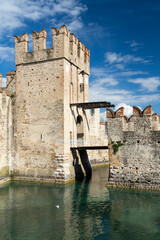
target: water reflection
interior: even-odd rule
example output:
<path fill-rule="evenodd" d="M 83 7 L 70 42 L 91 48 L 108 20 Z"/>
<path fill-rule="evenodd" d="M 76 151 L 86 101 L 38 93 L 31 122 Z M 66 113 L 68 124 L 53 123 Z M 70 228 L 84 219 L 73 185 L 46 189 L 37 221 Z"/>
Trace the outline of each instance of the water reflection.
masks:
<path fill-rule="evenodd" d="M 135 190 L 126 190 L 112 189 L 108 190 L 105 186 L 107 172 L 107 168 L 101 168 L 93 170 L 93 177 L 91 181 L 75 182 L 65 186 L 25 183 L 12 183 L 0 188 L 0 240 L 56 240 L 93 239 L 130 240 L 135 239 L 146 240 L 151 239 L 158 240 L 160 235 L 160 208 L 159 204 L 160 200 L 160 192 L 154 192 Z"/>
<path fill-rule="evenodd" d="M 104 231 L 108 236 L 109 234 L 109 229 L 110 223 L 109 216 L 110 210 L 109 195 L 109 191 L 105 188 L 104 187 L 105 192 L 99 189 L 95 189 L 94 183 L 92 186 L 92 181 L 86 181 L 84 182 L 77 182 L 75 183 L 75 187 L 73 193 L 73 198 L 70 213 L 71 213 L 69 218 L 70 226 L 66 228 L 65 238 L 63 239 L 93 239 L 93 236 L 99 236 L 103 233 L 104 235 Z"/>
<path fill-rule="evenodd" d="M 160 212 L 160 208 L 159 204 L 160 200 L 160 193 L 155 191 L 128 190 L 122 190 L 110 189 L 111 207 L 111 230 L 110 228 L 111 235 L 111 239 L 128 239 L 133 240 L 137 239 L 144 240 L 149 239 L 156 240 L 160 239 L 160 218 L 159 216 Z"/>

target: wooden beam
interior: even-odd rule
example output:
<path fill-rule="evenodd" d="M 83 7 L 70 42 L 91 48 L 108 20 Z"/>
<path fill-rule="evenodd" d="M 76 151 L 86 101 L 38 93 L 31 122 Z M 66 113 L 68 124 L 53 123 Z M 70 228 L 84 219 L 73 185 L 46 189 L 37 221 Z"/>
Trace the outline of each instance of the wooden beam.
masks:
<path fill-rule="evenodd" d="M 86 102 L 82 103 L 72 103 L 71 102 L 70 107 L 75 106 L 78 108 L 88 109 L 101 108 L 115 107 L 115 105 L 114 105 L 109 102 Z"/>
<path fill-rule="evenodd" d="M 108 146 L 81 146 L 79 147 L 72 147 L 69 149 L 74 150 L 99 150 L 108 149 Z"/>

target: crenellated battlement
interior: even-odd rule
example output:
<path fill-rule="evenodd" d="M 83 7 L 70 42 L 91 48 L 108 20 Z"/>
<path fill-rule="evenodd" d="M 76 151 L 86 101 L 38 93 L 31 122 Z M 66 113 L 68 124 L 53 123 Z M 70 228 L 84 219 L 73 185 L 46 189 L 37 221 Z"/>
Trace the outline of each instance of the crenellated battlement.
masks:
<path fill-rule="evenodd" d="M 29 38 L 29 35 L 26 33 L 25 33 L 20 36 L 22 37 L 20 37 L 16 35 L 15 34 L 14 39 L 15 43 L 28 42 Z"/>
<path fill-rule="evenodd" d="M 116 184 L 126 185 L 142 183 L 146 184 L 151 183 L 160 183 L 159 174 L 160 169 L 159 164 L 160 150 L 160 126 L 159 117 L 156 113 L 152 114 L 152 106 L 150 105 L 143 109 L 142 111 L 139 107 L 133 106 L 133 115 L 128 119 L 124 114 L 124 108 L 122 107 L 115 112 L 107 108 L 107 129 L 109 141 L 110 174 L 109 180 L 112 185 L 116 182 Z"/>
<path fill-rule="evenodd" d="M 15 43 L 15 59 L 16 65 L 27 64 L 45 61 L 50 61 L 63 58 L 68 60 L 70 62 L 75 65 L 81 70 L 82 70 L 89 75 L 90 71 L 90 52 L 81 41 L 77 39 L 73 33 L 70 33 L 70 30 L 67 29 L 65 25 L 64 25 L 59 28 L 60 29 L 54 28 L 52 28 L 52 40 L 53 44 L 51 49 L 46 49 L 46 45 L 47 33 L 45 29 L 43 29 L 38 33 L 34 31 L 32 32 L 33 46 L 33 52 L 28 52 L 28 40 L 29 38 L 27 33 L 24 33 L 21 37 L 17 36 L 14 37 Z"/>
<path fill-rule="evenodd" d="M 63 34 L 68 35 L 66 36 L 70 37 L 70 30 L 67 29 L 65 25 L 63 25 L 58 29 L 54 27 L 52 29 L 52 35 L 56 35 Z"/>
<path fill-rule="evenodd" d="M 133 106 L 133 115 L 131 115 L 128 119 L 128 117 L 124 115 L 124 109 L 125 108 L 121 107 L 115 111 L 112 110 L 108 108 L 106 111 L 107 115 L 107 119 L 116 119 L 114 120 L 115 124 L 117 122 L 121 123 L 122 132 L 123 131 L 135 131 L 138 125 L 139 127 L 140 123 L 141 122 L 148 121 L 146 122 L 150 125 L 150 129 L 153 130 L 160 130 L 160 126 L 158 114 L 156 113 L 152 114 L 152 106 L 150 105 L 146 107 L 142 110 L 138 107 L 137 106 Z"/>
<path fill-rule="evenodd" d="M 155 115 L 159 116 L 156 113 L 152 114 L 152 106 L 150 105 L 146 107 L 144 108 L 146 109 L 142 110 L 138 107 L 137 106 L 133 106 L 133 115 L 131 115 L 128 119 L 128 117 L 124 115 L 124 107 L 121 107 L 115 111 L 114 111 L 111 109 L 107 108 L 106 114 L 107 112 L 107 118 L 117 118 L 122 117 L 127 121 L 125 122 L 129 122 L 132 121 L 133 117 L 139 117 L 148 116 L 152 116 L 154 120 L 155 118 L 156 120 Z"/>
<path fill-rule="evenodd" d="M 47 33 L 45 29 L 43 29 L 39 32 L 41 33 L 38 33 L 34 31 L 32 32 L 33 46 L 33 51 L 42 50 L 46 49 L 46 43 Z"/>
<path fill-rule="evenodd" d="M 23 63 L 23 58 L 24 54 L 28 52 L 28 45 L 29 35 L 26 33 L 24 33 L 21 37 L 17 36 L 14 36 L 15 48 L 15 61 L 16 65 L 22 63 Z"/>

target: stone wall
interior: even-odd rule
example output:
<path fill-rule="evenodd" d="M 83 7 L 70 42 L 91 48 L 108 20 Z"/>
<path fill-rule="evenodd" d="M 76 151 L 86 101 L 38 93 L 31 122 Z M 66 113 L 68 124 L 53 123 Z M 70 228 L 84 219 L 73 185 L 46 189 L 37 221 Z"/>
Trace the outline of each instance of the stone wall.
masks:
<path fill-rule="evenodd" d="M 9 96 L 7 91 L 1 91 L 0 96 L 0 180 L 1 180 L 9 176 L 9 174 L 11 174 L 13 168 L 12 164 L 13 162 L 12 155 L 12 106 L 10 96 Z"/>
<path fill-rule="evenodd" d="M 45 62 L 37 64 L 21 65 L 17 66 L 16 77 L 17 75 L 16 90 L 16 148 L 16 158 L 14 168 L 14 174 L 19 176 L 52 177 L 58 165 L 54 163 L 57 154 L 65 155 L 62 144 L 62 139 L 64 139 L 64 102 L 63 98 L 64 94 L 63 86 L 63 71 L 58 70 L 60 65 L 63 65 L 63 59 L 55 62 Z M 62 79 L 60 82 L 59 79 Z"/>
<path fill-rule="evenodd" d="M 26 32 L 21 37 L 17 36 L 14 37 L 15 43 L 15 56 L 16 72 L 12 71 L 7 73 L 7 90 L 10 94 L 12 123 L 11 150 L 12 168 L 14 179 L 45 179 L 64 182 L 74 177 L 73 156 L 71 151 L 71 147 L 95 145 L 107 145 L 107 137 L 105 131 L 104 125 L 100 124 L 100 116 L 97 111 L 94 116 L 90 114 L 90 110 L 74 107 L 70 107 L 70 103 L 81 103 L 89 101 L 89 85 L 90 63 L 90 52 L 64 25 L 58 29 L 52 28 L 53 47 L 46 50 L 46 43 L 47 33 L 44 29 L 39 32 L 32 32 L 33 44 L 33 52 L 28 52 L 28 44 L 29 38 Z M 93 163 L 104 162 L 108 159 L 108 151 L 94 151 L 94 153 L 89 152 L 88 154 Z M 79 125 L 78 119 L 83 120 Z M 1 81 L 3 76 L 0 76 Z"/>
<path fill-rule="evenodd" d="M 52 28 L 53 44 L 53 49 L 46 49 L 46 31 L 42 30 L 40 33 L 32 32 L 33 42 L 33 52 L 28 52 L 28 35 L 24 33 L 21 37 L 15 36 L 16 68 L 16 124 L 17 128 L 16 137 L 16 157 L 14 169 L 14 174 L 19 176 L 39 178 L 49 178 L 58 181 L 66 181 L 73 177 L 69 167 L 72 166 L 70 155 L 70 125 L 71 117 L 70 104 L 75 97 L 75 102 L 79 101 L 78 90 L 78 76 L 80 71 L 89 74 L 89 57 L 85 58 L 85 54 L 90 52 L 83 46 L 83 50 L 81 42 L 76 39 L 64 25 L 59 29 Z M 71 91 L 71 85 L 75 88 Z"/>
<path fill-rule="evenodd" d="M 15 58 L 16 70 L 6 73 L 7 83 L 6 89 L 0 95 L 0 107 L 1 121 L 0 126 L 1 130 L 0 163 L 0 178 L 3 178 L 11 173 L 12 178 L 19 180 L 41 180 L 61 182 L 65 182 L 75 177 L 74 158 L 71 148 L 83 146 L 108 146 L 108 141 L 104 123 L 100 123 L 100 111 L 96 109 L 91 115 L 89 108 L 87 110 L 70 105 L 74 103 L 82 103 L 89 102 L 89 85 L 90 63 L 90 52 L 64 25 L 58 29 L 52 28 L 53 47 L 46 50 L 46 43 L 47 33 L 44 29 L 39 32 L 32 32 L 33 44 L 33 51 L 28 53 L 28 46 L 29 36 L 25 32 L 21 37 L 17 36 L 14 37 L 15 45 Z M 92 165 L 106 163 L 108 160 L 108 150 L 94 150 L 85 152 L 85 157 L 90 160 Z M 0 85 L 2 85 L 2 74 L 0 74 Z M 80 158 L 80 152 L 76 150 L 78 158 Z"/>
<path fill-rule="evenodd" d="M 159 177 L 160 169 L 160 128 L 159 119 L 157 114 L 152 114 L 152 107 L 148 106 L 142 111 L 137 107 L 133 107 L 133 115 L 128 119 L 124 114 L 124 109 L 122 108 L 117 110 L 117 112 L 114 112 L 109 109 L 107 111 L 107 124 L 109 143 L 110 172 L 110 177 L 109 179 L 111 183 L 130 184 L 134 184 L 140 183 L 149 184 L 160 183 L 160 175 Z"/>
<path fill-rule="evenodd" d="M 106 130 L 106 126 L 105 122 L 101 122 L 100 119 L 100 109 L 94 109 L 94 111 L 90 114 L 89 125 L 89 144 L 87 145 L 94 146 L 108 146 L 108 138 Z M 104 164 L 109 162 L 108 155 L 108 151 L 107 149 L 103 150 L 101 149 L 99 150 L 88 150 L 89 160 L 90 158 L 91 165 Z"/>

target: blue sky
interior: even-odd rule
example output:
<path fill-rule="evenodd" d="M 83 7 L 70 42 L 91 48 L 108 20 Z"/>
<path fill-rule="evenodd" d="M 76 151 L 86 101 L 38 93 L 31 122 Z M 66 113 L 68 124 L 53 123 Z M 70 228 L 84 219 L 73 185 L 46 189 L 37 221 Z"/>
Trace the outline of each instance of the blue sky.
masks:
<path fill-rule="evenodd" d="M 92 101 L 109 101 L 118 106 L 122 105 L 127 107 L 127 114 L 130 113 L 130 106 L 136 105 L 144 109 L 144 107 L 151 104 L 154 112 L 160 113 L 159 105 L 160 101 L 160 6 L 160 0 L 78 0 L 0 0 L 0 20 L 1 24 L 0 31 L 0 71 L 4 77 L 7 71 L 15 70 L 14 57 L 14 35 L 21 35 L 26 31 L 30 36 L 29 50 L 32 51 L 31 35 L 33 30 L 38 32 L 44 28 L 46 29 L 48 34 L 47 41 L 47 46 L 51 47 L 52 42 L 51 37 L 51 27 L 59 27 L 64 24 L 90 49 L 91 53 L 90 99 Z"/>

